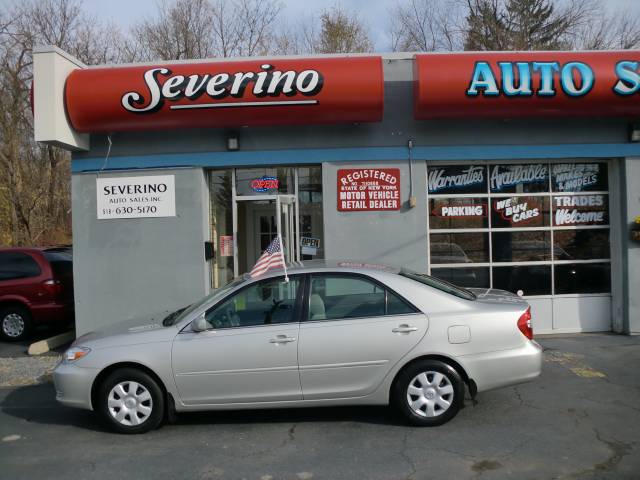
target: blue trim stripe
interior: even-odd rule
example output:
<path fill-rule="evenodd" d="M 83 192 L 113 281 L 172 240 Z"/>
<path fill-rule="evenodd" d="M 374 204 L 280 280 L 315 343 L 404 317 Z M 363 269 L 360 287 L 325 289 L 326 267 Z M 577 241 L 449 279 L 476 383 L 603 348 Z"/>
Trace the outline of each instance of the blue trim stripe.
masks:
<path fill-rule="evenodd" d="M 384 161 L 407 160 L 408 151 L 406 147 L 366 147 L 360 148 L 303 149 L 223 152 L 204 152 L 169 154 L 155 154 L 135 156 L 118 156 L 110 157 L 104 169 L 108 170 L 181 167 L 191 166 L 206 167 L 237 167 L 259 165 L 294 164 L 318 164 L 324 162 L 351 161 Z M 434 146 L 419 146 L 413 148 L 412 158 L 416 160 L 482 160 L 527 159 L 631 157 L 640 155 L 640 143 L 614 143 L 608 144 L 521 145 Z M 100 157 L 75 158 L 72 163 L 72 172 L 82 172 L 97 171 L 103 168 L 105 158 Z"/>

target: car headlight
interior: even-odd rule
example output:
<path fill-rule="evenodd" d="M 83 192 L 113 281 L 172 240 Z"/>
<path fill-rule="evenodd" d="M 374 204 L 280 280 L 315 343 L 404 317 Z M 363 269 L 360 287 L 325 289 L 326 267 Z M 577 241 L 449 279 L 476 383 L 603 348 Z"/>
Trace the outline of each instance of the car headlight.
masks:
<path fill-rule="evenodd" d="M 90 353 L 90 349 L 86 347 L 71 347 L 64 353 L 63 360 L 66 363 L 71 363 L 76 361 Z"/>

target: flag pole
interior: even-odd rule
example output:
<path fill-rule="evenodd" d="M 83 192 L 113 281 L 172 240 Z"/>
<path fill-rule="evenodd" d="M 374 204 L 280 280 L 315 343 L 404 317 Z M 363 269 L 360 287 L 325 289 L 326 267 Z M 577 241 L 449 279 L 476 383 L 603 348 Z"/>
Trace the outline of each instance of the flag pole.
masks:
<path fill-rule="evenodd" d="M 279 194 L 276 198 L 276 215 L 277 219 L 276 224 L 278 243 L 279 241 L 280 255 L 282 256 L 282 260 L 284 271 L 285 279 L 285 283 L 289 283 L 289 280 L 287 272 L 286 259 L 284 255 L 284 247 L 281 234 L 281 207 L 280 198 Z"/>

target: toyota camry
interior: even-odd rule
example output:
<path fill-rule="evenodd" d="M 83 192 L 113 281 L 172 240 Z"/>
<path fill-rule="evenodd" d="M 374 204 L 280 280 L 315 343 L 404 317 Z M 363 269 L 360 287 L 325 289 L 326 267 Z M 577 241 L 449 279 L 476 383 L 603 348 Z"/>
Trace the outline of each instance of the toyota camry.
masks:
<path fill-rule="evenodd" d="M 57 399 L 65 405 L 96 411 L 116 432 L 141 433 L 154 429 L 179 412 L 210 410 L 355 405 L 392 405 L 411 425 L 436 426 L 451 420 L 463 405 L 466 389 L 474 399 L 477 393 L 534 379 L 541 373 L 541 348 L 533 339 L 530 308 L 524 299 L 505 291 L 461 288 L 430 276 L 385 266 L 345 262 L 308 263 L 293 265 L 287 271 L 275 270 L 256 278 L 244 276 L 189 306 L 172 312 L 118 323 L 79 337 L 65 354 L 54 372 Z"/>

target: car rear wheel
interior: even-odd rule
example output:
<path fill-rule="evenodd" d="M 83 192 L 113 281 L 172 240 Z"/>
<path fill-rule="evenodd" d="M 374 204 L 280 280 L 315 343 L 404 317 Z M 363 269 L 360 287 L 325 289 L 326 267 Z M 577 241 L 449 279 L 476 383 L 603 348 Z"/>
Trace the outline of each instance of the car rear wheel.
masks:
<path fill-rule="evenodd" d="M 4 340 L 13 341 L 18 341 L 23 340 L 28 337 L 31 327 L 31 317 L 30 313 L 26 308 L 19 306 L 11 306 L 0 309 L 0 334 Z"/>
<path fill-rule="evenodd" d="M 145 433 L 160 426 L 163 419 L 165 406 L 164 395 L 160 387 L 152 377 L 144 372 L 131 368 L 125 368 L 116 371 L 109 375 L 100 387 L 98 395 L 98 406 L 99 412 L 108 425 L 118 433 L 134 434 Z"/>
<path fill-rule="evenodd" d="M 464 383 L 458 372 L 448 364 L 437 360 L 423 360 L 415 363 L 406 368 L 400 375 L 394 385 L 393 398 L 394 405 L 403 416 L 411 423 L 418 426 L 436 426 L 446 423 L 454 417 L 462 406 L 464 401 Z"/>

